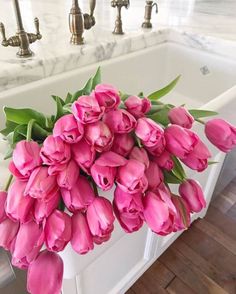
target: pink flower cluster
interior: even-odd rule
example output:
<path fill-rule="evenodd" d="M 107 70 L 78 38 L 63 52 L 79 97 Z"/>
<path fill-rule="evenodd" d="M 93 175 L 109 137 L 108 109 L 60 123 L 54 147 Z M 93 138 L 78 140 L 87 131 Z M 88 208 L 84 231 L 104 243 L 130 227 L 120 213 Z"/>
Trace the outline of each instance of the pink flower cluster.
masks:
<path fill-rule="evenodd" d="M 109 240 L 114 228 L 115 215 L 124 231 L 130 233 L 139 230 L 145 222 L 157 234 L 164 235 L 187 228 L 190 224 L 190 213 L 198 212 L 206 206 L 202 190 L 199 184 L 191 179 L 185 179 L 179 186 L 179 196 L 173 195 L 164 179 L 164 171 L 170 172 L 175 166 L 174 157 L 178 158 L 191 169 L 202 171 L 206 169 L 211 155 L 207 147 L 191 129 L 194 119 L 184 107 L 173 108 L 169 113 L 170 124 L 166 129 L 149 118 L 147 114 L 151 108 L 151 102 L 146 98 L 131 96 L 126 99 L 122 108 L 119 91 L 110 85 L 99 84 L 89 96 L 80 96 L 72 106 L 72 113 L 63 116 L 55 124 L 52 135 L 48 136 L 40 147 L 35 141 L 21 141 L 16 145 L 9 168 L 15 179 L 7 192 L 0 192 L 0 246 L 12 252 L 12 264 L 23 269 L 28 269 L 28 292 L 35 294 L 60 293 L 62 279 L 63 265 L 61 258 L 55 253 L 63 250 L 69 242 L 77 253 L 84 254 L 93 249 L 95 244 L 100 244 Z M 236 145 L 236 129 L 220 119 L 206 123 L 206 134 L 210 141 L 224 151 L 228 151 Z M 115 185 L 113 203 L 97 193 L 96 186 L 103 191 L 109 191 Z M 44 244 L 47 250 L 41 251 Z M 218 135 L 224 132 L 224 138 Z M 66 210 L 62 209 L 65 204 Z"/>

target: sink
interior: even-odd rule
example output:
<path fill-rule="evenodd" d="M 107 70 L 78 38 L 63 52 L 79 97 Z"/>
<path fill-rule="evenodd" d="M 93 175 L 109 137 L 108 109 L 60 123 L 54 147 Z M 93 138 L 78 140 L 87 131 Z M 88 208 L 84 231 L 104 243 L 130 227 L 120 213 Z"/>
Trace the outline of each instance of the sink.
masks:
<path fill-rule="evenodd" d="M 163 98 L 164 101 L 178 105 L 186 104 L 189 108 L 200 108 L 219 111 L 221 116 L 236 125 L 236 118 L 235 114 L 236 104 L 236 62 L 223 57 L 173 43 L 168 42 L 153 47 L 93 65 L 71 71 L 0 93 L 0 107 L 6 105 L 14 107 L 32 107 L 47 113 L 54 113 L 54 104 L 49 95 L 53 94 L 65 97 L 68 91 L 74 92 L 83 86 L 84 82 L 94 73 L 99 64 L 102 68 L 103 81 L 117 86 L 121 91 L 136 94 L 142 91 L 147 94 L 166 85 L 178 75 L 182 76 L 174 91 Z M 96 246 L 94 251 L 84 256 L 76 255 L 69 246 L 62 254 L 65 264 L 64 294 L 83 293 L 87 294 L 124 293 L 131 285 L 182 232 L 173 234 L 166 237 L 160 237 L 155 235 L 145 226 L 138 232 L 131 235 L 125 234 L 116 224 L 112 239 L 102 246 Z M 209 203 L 224 160 L 225 155 L 210 146 L 213 155 L 218 164 L 211 166 L 208 170 L 201 174 L 188 170 L 188 175 L 200 181 L 203 186 L 208 205 Z M 193 220 L 206 214 L 206 210 L 193 216 Z M 0 118 L 0 126 L 3 127 L 4 119 L 2 112 Z M 203 135 L 202 125 L 194 128 Z M 1 173 L 6 170 L 6 166 L 1 165 Z M 111 193 L 101 193 L 105 196 L 111 197 Z"/>

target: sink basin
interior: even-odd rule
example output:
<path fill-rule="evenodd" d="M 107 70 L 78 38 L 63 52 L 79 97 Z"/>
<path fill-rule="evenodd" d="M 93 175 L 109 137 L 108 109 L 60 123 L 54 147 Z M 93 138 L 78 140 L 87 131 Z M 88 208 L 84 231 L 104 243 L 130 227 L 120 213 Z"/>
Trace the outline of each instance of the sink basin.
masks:
<path fill-rule="evenodd" d="M 146 94 L 164 86 L 178 75 L 183 75 L 173 92 L 163 98 L 167 102 L 179 105 L 185 104 L 191 108 L 204 108 L 219 111 L 221 116 L 236 125 L 236 118 L 235 114 L 236 104 L 236 63 L 222 57 L 172 43 L 165 43 L 150 48 L 97 64 L 78 69 L 0 93 L 0 107 L 6 105 L 14 107 L 33 107 L 48 113 L 52 113 L 54 105 L 49 95 L 53 94 L 65 97 L 68 91 L 73 92 L 79 89 L 83 84 L 95 71 L 98 65 L 102 66 L 103 81 L 114 84 L 123 92 L 135 94 L 142 91 Z M 84 256 L 76 255 L 69 246 L 66 251 L 62 253 L 65 263 L 65 278 L 69 279 L 64 281 L 64 294 L 84 293 L 89 294 L 124 293 L 129 287 L 181 233 L 176 233 L 166 237 L 160 237 L 155 235 L 144 226 L 140 231 L 131 235 L 125 234 L 117 224 L 111 240 L 102 246 L 96 246 L 94 251 Z M 188 170 L 188 174 L 201 182 L 203 186 L 208 205 L 209 204 L 225 155 L 210 146 L 214 159 L 220 163 L 213 165 L 208 170 L 201 174 Z M 199 214 L 194 215 L 193 219 L 205 216 L 206 210 Z M 0 126 L 3 127 L 4 118 L 1 112 L 0 121 Z M 194 127 L 198 132 L 202 133 L 202 126 Z M 111 192 L 107 193 L 101 192 L 103 196 L 111 197 Z"/>

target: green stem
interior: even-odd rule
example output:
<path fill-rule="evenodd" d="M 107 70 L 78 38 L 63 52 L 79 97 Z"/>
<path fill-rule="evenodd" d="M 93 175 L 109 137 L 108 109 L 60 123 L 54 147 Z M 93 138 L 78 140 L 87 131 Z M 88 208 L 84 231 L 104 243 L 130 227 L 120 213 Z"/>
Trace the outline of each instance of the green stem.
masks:
<path fill-rule="evenodd" d="M 202 120 L 198 118 L 195 118 L 195 122 L 196 121 L 204 125 L 205 125 L 205 122 Z"/>
<path fill-rule="evenodd" d="M 13 178 L 13 175 L 11 174 L 8 179 L 8 180 L 4 189 L 5 192 L 7 192 L 9 188 Z"/>
<path fill-rule="evenodd" d="M 33 124 L 35 123 L 35 119 L 31 119 L 28 123 L 27 130 L 27 135 L 26 139 L 27 141 L 31 141 L 32 136 L 32 132 Z"/>

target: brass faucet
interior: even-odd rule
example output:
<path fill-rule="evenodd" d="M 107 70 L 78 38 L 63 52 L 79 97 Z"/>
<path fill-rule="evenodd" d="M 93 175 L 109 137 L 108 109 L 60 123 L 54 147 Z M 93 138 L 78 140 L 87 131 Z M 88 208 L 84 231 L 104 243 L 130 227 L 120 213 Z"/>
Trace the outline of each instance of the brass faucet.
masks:
<path fill-rule="evenodd" d="M 122 26 L 121 9 L 122 7 L 126 7 L 124 8 L 128 9 L 130 4 L 129 0 L 113 0 L 111 1 L 111 5 L 113 8 L 117 7 L 117 17 L 115 23 L 115 27 L 113 33 L 114 34 L 124 34 Z"/>
<path fill-rule="evenodd" d="M 152 3 L 155 1 L 147 1 L 149 0 L 146 1 L 145 12 L 144 21 L 142 25 L 143 28 L 152 28 L 151 17 L 152 11 L 152 9 L 155 5 L 156 9 L 156 13 L 158 13 L 158 8 L 157 3 Z"/>
<path fill-rule="evenodd" d="M 70 11 L 69 18 L 69 25 L 71 34 L 72 34 L 70 42 L 73 44 L 79 45 L 84 44 L 84 40 L 83 35 L 85 29 L 88 30 L 95 25 L 95 21 L 94 12 L 96 4 L 96 0 L 90 0 L 90 14 L 85 13 L 85 14 L 82 13 L 78 3 L 78 0 L 73 0 L 72 3 L 72 7 Z"/>
<path fill-rule="evenodd" d="M 16 35 L 11 37 L 7 39 L 6 37 L 4 24 L 0 22 L 0 31 L 2 35 L 2 45 L 6 47 L 8 46 L 19 47 L 19 51 L 17 52 L 17 56 L 20 57 L 30 57 L 34 54 L 30 49 L 29 44 L 33 43 L 37 40 L 40 40 L 42 37 L 39 30 L 39 22 L 38 18 L 35 18 L 34 21 L 36 30 L 36 34 L 32 33 L 28 33 L 24 31 L 21 15 L 19 4 L 18 0 L 13 0 L 13 3 L 16 16 L 17 26 L 17 30 Z"/>

